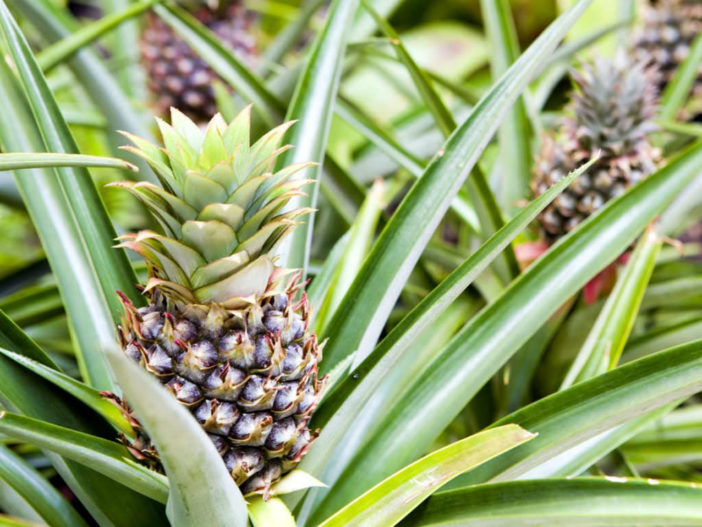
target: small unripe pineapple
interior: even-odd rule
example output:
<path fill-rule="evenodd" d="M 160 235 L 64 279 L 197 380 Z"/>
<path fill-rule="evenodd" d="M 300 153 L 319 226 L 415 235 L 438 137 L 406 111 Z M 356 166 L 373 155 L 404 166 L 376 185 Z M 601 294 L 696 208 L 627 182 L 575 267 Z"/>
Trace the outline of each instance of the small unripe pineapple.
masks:
<path fill-rule="evenodd" d="M 121 237 L 122 245 L 142 255 L 148 264 L 149 278 L 142 291 L 149 305 L 139 309 L 122 294 L 125 313 L 119 332 L 123 352 L 157 378 L 189 410 L 211 438 L 236 483 L 246 492 L 268 492 L 272 484 L 297 464 L 317 435 L 307 427 L 312 412 L 320 397 L 324 382 L 317 373 L 322 350 L 309 326 L 310 307 L 297 273 L 277 267 L 273 253 L 307 209 L 287 210 L 286 205 L 308 181 L 292 177 L 308 164 L 291 165 L 273 173 L 276 157 L 288 148 L 278 145 L 289 125 L 279 126 L 251 145 L 249 141 L 249 112 L 248 108 L 227 125 L 218 113 L 204 130 L 178 111 L 173 111 L 173 126 L 159 121 L 164 149 L 127 134 L 136 146 L 128 149 L 147 160 L 162 184 L 125 182 L 118 184 L 140 198 L 163 232 L 143 231 Z M 137 439 L 126 442 L 136 457 L 158 469 L 158 454 L 137 422 Z"/>
<path fill-rule="evenodd" d="M 613 60 L 598 58 L 591 64 L 584 64 L 580 71 L 572 74 L 575 87 L 559 137 L 549 136 L 545 138 L 536 162 L 532 189 L 535 195 L 540 195 L 554 183 L 599 153 L 601 157 L 585 174 L 578 179 L 539 215 L 538 219 L 544 240 L 553 243 L 576 227 L 610 200 L 618 196 L 656 169 L 660 153 L 648 142 L 647 135 L 656 129 L 653 122 L 657 104 L 656 72 L 641 61 L 633 61 L 620 52 Z"/>
<path fill-rule="evenodd" d="M 694 39 L 702 32 L 702 0 L 661 0 L 652 4 L 650 2 L 644 10 L 644 24 L 634 35 L 633 51 L 638 60 L 655 67 L 660 72 L 659 83 L 659 91 L 663 90 L 679 66 L 688 56 Z M 686 119 L 702 113 L 702 66 L 701 64 L 690 97 L 690 106 L 684 111 Z"/>

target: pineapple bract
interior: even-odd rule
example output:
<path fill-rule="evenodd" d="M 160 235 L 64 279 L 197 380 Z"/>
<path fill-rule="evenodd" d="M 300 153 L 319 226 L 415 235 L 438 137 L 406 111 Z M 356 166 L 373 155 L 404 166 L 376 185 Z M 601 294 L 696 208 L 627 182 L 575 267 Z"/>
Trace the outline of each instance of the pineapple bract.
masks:
<path fill-rule="evenodd" d="M 206 122 L 217 112 L 213 84 L 219 77 L 201 57 L 161 19 L 150 12 L 146 18 L 146 25 L 141 38 L 141 53 L 147 76 L 147 84 L 154 98 L 155 108 L 159 114 L 166 114 L 172 106 L 177 108 L 198 122 Z M 212 6 L 201 1 L 180 0 L 180 4 L 203 24 L 216 34 L 222 44 L 231 50 L 246 63 L 252 66 L 256 53 L 255 39 L 251 33 L 253 15 L 237 0 L 224 0 Z"/>
<path fill-rule="evenodd" d="M 655 170 L 660 155 L 659 150 L 649 143 L 647 135 L 656 129 L 653 120 L 657 104 L 657 92 L 654 80 L 656 72 L 641 61 L 632 61 L 621 52 L 612 60 L 598 58 L 591 64 L 584 65 L 580 72 L 573 72 L 575 91 L 571 98 L 568 117 L 564 118 L 562 133 L 557 139 L 546 137 L 536 164 L 532 190 L 539 196 L 554 183 L 582 164 L 588 161 L 599 152 L 601 157 L 591 169 L 576 181 L 539 215 L 542 237 L 551 244 L 573 229 L 607 202 Z"/>
<path fill-rule="evenodd" d="M 267 491 L 272 483 L 298 463 L 315 436 L 306 426 L 324 384 L 317 374 L 321 351 L 315 335 L 308 331 L 309 304 L 296 274 L 277 267 L 271 254 L 305 209 L 285 211 L 286 204 L 307 182 L 290 178 L 307 164 L 291 165 L 271 174 L 275 158 L 289 147 L 277 146 L 289 125 L 280 126 L 249 146 L 249 112 L 247 108 L 228 125 L 216 114 L 204 131 L 179 111 L 172 111 L 172 126 L 158 120 L 164 143 L 163 150 L 138 137 L 127 134 L 136 146 L 127 148 L 145 159 L 156 173 L 163 187 L 143 182 L 118 182 L 142 201 L 162 228 L 162 234 L 147 230 L 121 237 L 121 245 L 140 253 L 146 260 L 150 276 L 143 290 L 149 305 L 139 309 L 123 296 L 126 314 L 119 332 L 124 351 L 156 377 L 189 409 L 214 442 L 235 482 L 246 492 Z M 158 467 L 157 454 L 145 435 L 128 445 L 138 457 Z"/>

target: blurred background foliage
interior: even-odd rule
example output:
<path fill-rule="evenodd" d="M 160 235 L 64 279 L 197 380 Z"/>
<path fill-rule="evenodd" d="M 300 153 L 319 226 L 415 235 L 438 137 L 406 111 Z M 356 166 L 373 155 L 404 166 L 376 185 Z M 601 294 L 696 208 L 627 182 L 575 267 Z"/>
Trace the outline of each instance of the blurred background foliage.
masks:
<path fill-rule="evenodd" d="M 390 22 L 398 31 L 406 47 L 418 65 L 434 76 L 438 92 L 458 117 L 465 116 L 469 109 L 466 100 L 476 101 L 491 84 L 489 65 L 490 50 L 482 25 L 479 0 L 447 0 L 439 2 L 385 0 L 378 5 L 389 6 Z M 404 66 L 396 60 L 390 49 L 378 42 L 379 37 L 367 37 L 353 41 L 341 89 L 344 99 L 372 117 L 376 123 L 395 128 L 398 139 L 411 138 L 410 149 L 417 145 L 416 156 L 422 157 L 436 150 L 443 139 L 422 114 L 420 98 Z M 49 80 L 66 118 L 84 153 L 107 156 L 111 151 L 110 138 L 105 135 L 106 121 L 99 108 L 93 106 L 82 85 L 71 82 L 71 74 L 64 65 L 52 71 Z M 9 172 L 0 173 L 0 198 L 4 205 L 0 213 L 0 245 L 4 251 L 0 271 L 1 277 L 41 257 L 40 250 Z M 339 116 L 334 116 L 328 152 L 363 184 L 396 168 L 362 133 Z M 291 0 L 245 0 L 244 7 L 256 15 L 256 23 L 250 30 L 259 50 L 265 50 L 279 32 L 298 16 L 305 2 Z M 571 3 L 567 0 L 509 0 L 519 44 L 522 50 Z M 105 47 L 98 45 L 109 70 L 117 76 L 124 74 L 122 86 L 133 95 L 132 102 L 147 113 L 149 104 L 143 73 L 139 69 L 139 51 L 135 41 L 122 46 L 123 54 L 117 57 L 106 54 L 111 39 L 120 38 L 120 34 L 105 37 Z M 104 185 L 122 177 L 111 169 L 91 169 L 110 213 L 126 231 L 142 226 L 146 220 L 130 196 Z M 617 3 L 596 0 L 569 32 L 568 39 L 576 39 L 631 16 L 634 2 L 626 1 Z M 104 6 L 116 8 L 128 6 L 127 0 L 46 0 L 70 11 L 77 18 L 68 25 L 74 28 L 101 17 Z M 330 216 L 337 229 L 325 230 L 316 244 L 316 257 L 323 258 L 329 239 L 337 238 L 347 228 L 330 207 L 321 207 L 323 215 Z M 615 47 L 617 35 L 607 35 L 581 54 L 582 58 L 597 51 L 608 53 Z M 35 26 L 25 22 L 21 26 L 37 51 L 49 43 Z M 558 108 L 571 86 L 564 76 L 548 100 L 552 108 Z M 325 12 L 317 10 L 310 22 L 308 32 L 298 46 L 299 51 L 320 27 Z M 388 192 L 395 192 L 411 179 L 400 170 L 395 184 Z M 282 63 L 289 64 L 298 60 L 294 51 Z M 490 166 L 489 151 L 481 162 L 487 171 Z M 129 34 L 126 23 L 122 35 Z"/>

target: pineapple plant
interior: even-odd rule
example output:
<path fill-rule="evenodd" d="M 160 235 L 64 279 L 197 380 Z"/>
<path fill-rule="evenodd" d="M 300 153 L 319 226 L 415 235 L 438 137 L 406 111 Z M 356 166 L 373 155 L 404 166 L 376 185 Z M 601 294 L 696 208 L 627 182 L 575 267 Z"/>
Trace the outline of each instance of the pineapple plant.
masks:
<path fill-rule="evenodd" d="M 519 55 L 506 2 L 482 2 L 492 27 L 487 36 L 501 62 L 488 81 L 483 66 L 449 80 L 432 63 L 448 49 L 440 25 L 409 9 L 397 16 L 411 32 L 394 32 L 389 5 L 334 0 L 304 62 L 290 69 L 271 67 L 269 76 L 227 74 L 229 86 L 254 107 L 247 109 L 201 119 L 176 108 L 150 131 L 134 112 L 139 63 L 112 70 L 117 53 L 136 57 L 137 39 L 102 38 L 110 31 L 137 31 L 148 5 L 225 71 L 233 52 L 192 31 L 178 1 L 155 3 L 102 2 L 107 19 L 89 22 L 56 48 L 44 40 L 68 36 L 71 22 L 63 3 L 0 0 L 0 98 L 0 167 L 30 216 L 47 259 L 0 279 L 0 525 L 290 527 L 559 524 L 694 525 L 701 523 L 698 463 L 702 353 L 699 265 L 660 245 L 699 212 L 702 145 L 690 136 L 690 124 L 660 136 L 668 161 L 661 169 L 646 137 L 656 80 L 643 65 L 625 74 L 609 62 L 583 67 L 562 134 L 546 147 L 553 184 L 528 196 L 525 170 L 504 170 L 514 134 L 493 135 L 503 123 L 535 140 L 512 107 L 554 54 L 566 61 L 570 45 L 554 52 L 590 2 L 578 0 Z M 574 187 L 607 183 L 619 186 L 606 192 L 607 201 L 524 270 L 508 255 L 542 211 L 571 197 Z M 307 16 L 323 3 L 315 0 L 296 12 L 282 2 L 255 3 L 268 29 L 292 21 L 269 55 L 290 60 Z M 97 170 L 119 171 L 112 191 L 131 197 L 122 214 L 149 211 L 149 229 L 117 230 L 101 199 Z M 637 242 L 608 299 L 584 306 L 576 292 Z M 347 77 L 385 56 L 376 46 L 394 46 L 408 75 Z M 404 93 L 407 113 L 397 120 L 378 115 L 358 89 L 393 98 L 390 84 Z M 539 118 L 561 108 L 547 72 L 530 109 Z M 491 188 L 523 188 L 524 208 L 501 207 Z M 468 56 L 476 43 L 460 39 L 461 17 L 451 21 L 451 55 Z M 390 189 L 407 188 L 391 211 L 383 211 L 382 177 Z M 447 216 L 456 228 L 450 247 L 442 238 L 441 224 Z M 124 130 L 132 145 L 120 151 L 112 130 Z M 442 50 L 423 62 L 416 46 Z M 373 39 L 374 21 L 381 25 L 388 39 Z M 629 184 L 635 171 L 647 173 L 638 184 Z M 25 31 L 31 33 L 37 52 L 28 46 Z M 87 93 L 97 104 L 83 105 Z"/>
<path fill-rule="evenodd" d="M 172 106 L 199 122 L 207 122 L 217 111 L 213 83 L 219 80 L 218 76 L 198 54 L 160 18 L 150 12 L 146 17 L 144 28 L 141 35 L 140 51 L 147 78 L 147 85 L 152 95 L 155 111 L 164 116 Z M 254 66 L 256 54 L 256 40 L 252 32 L 254 20 L 253 12 L 245 8 L 240 0 L 180 0 L 179 4 L 200 22 L 216 34 L 220 42 L 250 66 Z"/>
<path fill-rule="evenodd" d="M 281 125 L 250 145 L 250 108 L 245 109 L 228 125 L 217 113 L 203 131 L 179 110 L 172 109 L 172 126 L 159 119 L 164 149 L 129 135 L 135 146 L 127 149 L 145 159 L 158 175 L 162 188 L 149 183 L 124 182 L 119 184 L 140 199 L 163 229 L 162 234 L 147 230 L 122 236 L 120 245 L 138 253 L 146 260 L 149 276 L 143 290 L 149 305 L 137 309 L 125 295 L 121 295 L 126 312 L 118 333 L 125 353 L 161 381 L 181 403 L 187 406 L 209 435 L 235 481 L 244 492 L 265 491 L 285 473 L 290 471 L 307 451 L 315 434 L 306 426 L 320 396 L 323 382 L 317 375 L 322 350 L 309 327 L 310 307 L 297 272 L 276 266 L 274 252 L 306 210 L 284 210 L 288 202 L 308 181 L 290 179 L 307 164 L 290 165 L 272 173 L 276 158 L 288 149 L 278 145 L 289 124 Z M 138 457 L 153 462 L 158 455 L 145 437 L 129 445 Z"/>
<path fill-rule="evenodd" d="M 657 108 L 656 70 L 639 60 L 632 61 L 622 52 L 612 60 L 599 57 L 572 74 L 574 88 L 568 108 L 568 114 L 563 120 L 561 137 L 546 137 L 536 162 L 532 189 L 535 195 L 540 195 L 550 186 L 576 167 L 599 154 L 600 158 L 586 176 L 578 179 L 539 216 L 539 224 L 543 239 L 550 245 L 575 228 L 585 219 L 655 170 L 660 160 L 660 150 L 652 145 L 648 136 L 656 127 L 653 121 Z"/>
<path fill-rule="evenodd" d="M 635 34 L 632 46 L 635 56 L 640 60 L 654 66 L 660 73 L 658 85 L 661 92 L 669 82 L 680 64 L 689 55 L 691 46 L 695 37 L 699 35 L 702 30 L 702 3 L 697 0 L 660 0 L 654 3 L 648 3 L 644 12 L 644 24 Z M 698 102 L 693 102 L 693 111 L 700 112 L 699 102 L 702 97 L 702 69 L 700 69 L 692 88 L 691 99 Z"/>

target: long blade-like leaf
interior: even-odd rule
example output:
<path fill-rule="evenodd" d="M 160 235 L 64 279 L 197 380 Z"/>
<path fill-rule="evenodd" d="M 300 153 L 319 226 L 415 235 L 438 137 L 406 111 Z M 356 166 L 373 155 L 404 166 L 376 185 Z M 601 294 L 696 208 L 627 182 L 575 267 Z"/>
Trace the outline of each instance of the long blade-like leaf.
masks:
<path fill-rule="evenodd" d="M 113 62 L 122 66 L 115 74 L 119 84 L 126 94 L 133 100 L 142 100 L 146 95 L 146 84 L 141 66 L 136 59 L 139 53 L 139 36 L 141 32 L 141 25 L 139 20 L 133 18 L 128 21 L 119 25 L 106 39 L 105 43 L 111 54 Z M 100 0 L 100 6 L 105 14 L 114 14 L 123 12 L 131 6 L 132 0 Z"/>
<path fill-rule="evenodd" d="M 39 376 L 4 355 L 0 355 L 0 400 L 2 404 L 30 417 L 69 428 L 73 430 L 106 437 L 114 437 L 114 430 L 94 412 Z M 163 506 L 103 475 L 73 461 L 63 459 L 52 453 L 47 453 L 47 457 L 93 517 L 103 525 L 161 525 L 165 520 Z M 54 364 L 32 340 L 0 312 L 0 345 L 53 368 Z"/>
<path fill-rule="evenodd" d="M 622 275 L 607 300 L 581 349 L 561 385 L 562 390 L 573 384 L 595 376 L 616 366 L 634 323 L 642 298 L 655 264 L 655 260 L 661 246 L 661 242 L 651 226 L 641 238 Z"/>
<path fill-rule="evenodd" d="M 504 209 L 512 212 L 516 211 L 518 201 L 528 196 L 531 171 L 530 129 L 524 96 L 522 96 L 514 104 L 500 127 L 498 135 L 500 152 L 497 162 L 499 169 L 499 190 L 500 203 Z M 481 8 L 487 34 L 492 50 L 490 61 L 491 71 L 494 78 L 500 77 L 519 56 L 519 46 L 515 27 L 510 8 L 510 3 L 506 0 L 481 0 Z"/>
<path fill-rule="evenodd" d="M 315 331 L 321 333 L 328 319 L 337 307 L 349 285 L 356 276 L 366 254 L 372 242 L 380 215 L 383 207 L 382 203 L 384 188 L 382 180 L 378 180 L 368 194 L 366 200 L 362 206 L 356 219 L 349 230 L 349 238 L 343 254 L 330 282 L 324 299 L 319 303 L 314 324 Z"/>
<path fill-rule="evenodd" d="M 0 413 L 0 432 L 16 439 L 59 454 L 91 468 L 156 500 L 165 503 L 168 495 L 168 482 L 163 476 L 138 463 L 124 446 L 118 443 L 42 421 L 10 413 Z"/>
<path fill-rule="evenodd" d="M 691 88 L 695 84 L 699 69 L 702 62 L 702 35 L 698 35 L 690 47 L 688 55 L 676 71 L 673 77 L 666 87 L 661 97 L 659 114 L 661 119 L 666 120 L 674 120 L 678 111 L 684 104 L 689 95 Z"/>
<path fill-rule="evenodd" d="M 50 382 L 57 387 L 86 404 L 104 417 L 120 430 L 127 434 L 133 433 L 133 429 L 128 420 L 118 408 L 101 395 L 98 391 L 59 371 L 20 354 L 0 348 L 0 353 Z"/>
<path fill-rule="evenodd" d="M 40 184 L 36 178 L 18 178 L 18 183 L 31 210 L 60 283 L 64 300 L 80 346 L 82 363 L 88 382 L 101 389 L 110 390 L 114 388 L 109 370 L 98 347 L 114 342 L 114 325 L 122 311 L 122 307 L 114 292 L 120 289 L 134 298 L 139 296 L 135 288 L 136 278 L 123 249 L 112 248 L 116 235 L 94 183 L 84 168 L 58 168 L 55 173 L 59 180 L 38 188 Z M 77 147 L 27 43 L 5 5 L 0 3 L 0 23 L 11 55 L 17 68 L 28 103 L 34 115 L 45 149 L 58 153 L 78 153 Z M 64 229 L 72 229 L 70 233 L 60 231 L 62 226 L 47 206 L 49 201 L 66 215 Z M 3 125 L 5 142 L 13 141 L 7 137 L 18 132 L 8 129 L 10 122 Z M 71 242 L 76 248 L 69 254 L 64 246 Z M 11 122 L 13 129 L 18 123 Z"/>
<path fill-rule="evenodd" d="M 388 22 L 380 14 L 376 12 L 367 0 L 363 0 L 364 9 L 368 11 L 383 32 L 389 39 L 396 52 L 399 59 L 404 65 L 423 101 L 432 115 L 438 127 L 447 138 L 457 126 L 451 113 L 445 105 L 440 97 L 434 89 L 428 76 L 415 62 L 403 44 L 400 36 Z"/>
<path fill-rule="evenodd" d="M 516 423 L 539 435 L 533 442 L 483 466 L 460 477 L 455 483 L 461 486 L 492 481 L 502 481 L 530 477 L 530 473 L 559 454 L 619 425 L 696 393 L 702 388 L 702 341 L 696 341 L 630 363 L 534 403 L 503 418 L 495 424 Z"/>
<path fill-rule="evenodd" d="M 686 320 L 672 325 L 661 326 L 643 334 L 639 335 L 635 338 L 630 339 L 624 351 L 622 362 L 628 362 L 661 350 L 695 340 L 702 339 L 702 320 L 699 316 L 690 320 Z"/>
<path fill-rule="evenodd" d="M 414 176 L 420 178 L 426 167 L 426 163 L 407 150 L 385 131 L 380 125 L 364 114 L 350 103 L 341 98 L 337 102 L 336 113 L 367 138 L 371 142 Z M 474 230 L 479 230 L 472 205 L 459 193 L 451 203 L 451 210 L 454 212 Z"/>
<path fill-rule="evenodd" d="M 276 64 L 281 61 L 289 50 L 298 43 L 304 34 L 305 30 L 309 30 L 308 25 L 317 10 L 324 4 L 325 0 L 308 0 L 302 4 L 297 15 L 275 38 L 267 47 L 262 56 L 262 62 L 259 68 L 259 74 L 265 74 L 270 69 L 271 65 Z"/>
<path fill-rule="evenodd" d="M 624 478 L 580 478 L 571 480 L 560 479 L 525 481 L 485 485 L 437 494 L 425 507 L 420 509 L 404 523 L 409 526 L 460 525 L 489 525 L 511 527 L 542 525 L 620 526 L 625 525 L 673 525 L 677 526 L 698 525 L 702 522 L 702 510 L 699 506 L 702 492 L 697 485 L 653 480 L 628 480 Z"/>
<path fill-rule="evenodd" d="M 310 53 L 305 67 L 299 79 L 285 119 L 299 121 L 286 135 L 287 142 L 296 146 L 277 158 L 277 168 L 300 162 L 313 162 L 321 164 L 324 158 L 348 36 L 347 28 L 353 19 L 359 0 L 334 0 L 324 27 L 318 36 Z M 314 214 L 310 214 L 304 219 L 304 223 L 299 227 L 284 241 L 280 250 L 281 263 L 284 267 L 305 269 L 308 264 L 312 238 Z M 295 177 L 314 180 L 306 189 L 306 195 L 294 197 L 288 205 L 289 209 L 311 207 L 316 207 L 321 169 L 320 165 L 300 171 Z"/>
<path fill-rule="evenodd" d="M 325 351 L 324 371 L 329 371 L 353 351 L 362 359 L 370 353 L 401 290 L 425 246 L 463 182 L 508 109 L 570 26 L 587 6 L 589 0 L 582 0 L 565 13 L 542 34 L 478 104 L 468 118 L 454 133 L 430 164 L 422 177 L 416 182 L 384 229 L 366 260 L 357 280 L 352 285 L 329 326 L 329 344 Z"/>
<path fill-rule="evenodd" d="M 58 370 L 58 367 L 52 359 L 25 333 L 2 311 L 0 311 L 0 346 L 8 349 L 17 350 L 21 350 L 22 356 L 53 369 Z"/>
<path fill-rule="evenodd" d="M 369 527 L 389 527 L 395 525 L 430 495 L 461 473 L 532 439 L 534 436 L 522 428 L 512 425 L 507 425 L 468 437 L 433 452 L 389 477 L 323 522 L 319 527 L 341 527 L 349 525 L 361 525 Z"/>
<path fill-rule="evenodd" d="M 135 166 L 121 159 L 105 157 L 75 154 L 33 153 L 2 153 L 0 156 L 0 171 L 9 170 L 15 170 L 31 168 L 54 167 L 106 167 L 136 170 Z"/>
<path fill-rule="evenodd" d="M 643 428 L 657 421 L 680 403 L 676 401 L 641 416 L 630 419 L 619 425 L 584 441 L 550 458 L 545 462 L 527 472 L 521 479 L 535 479 L 555 477 L 574 477 L 582 474 L 589 468 L 622 445 Z"/>

